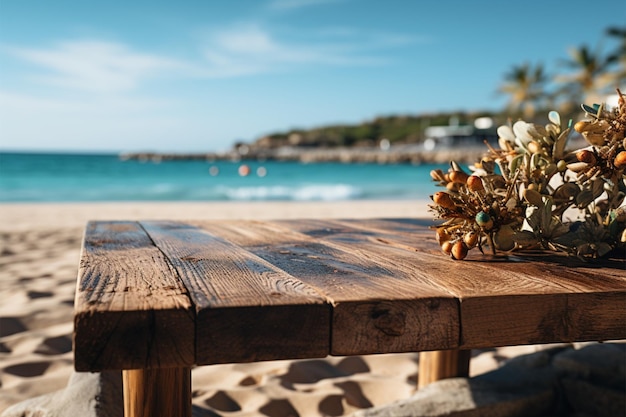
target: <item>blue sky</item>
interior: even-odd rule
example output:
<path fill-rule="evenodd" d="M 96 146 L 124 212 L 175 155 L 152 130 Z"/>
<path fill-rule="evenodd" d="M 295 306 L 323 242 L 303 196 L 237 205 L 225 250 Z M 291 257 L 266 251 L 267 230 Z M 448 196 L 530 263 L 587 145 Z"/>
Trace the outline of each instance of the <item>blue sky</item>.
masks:
<path fill-rule="evenodd" d="M 584 1 L 447 1 L 291 0 L 117 1 L 59 0 L 52 1 L 0 0 L 0 149 L 75 151 L 216 151 L 229 149 L 236 140 L 251 141 L 267 133 L 339 123 L 358 123 L 378 116 L 460 110 L 500 109 L 507 100 L 495 92 L 512 66 L 526 62 L 545 65 L 549 72 L 558 70 L 558 61 L 567 57 L 567 49 L 585 44 L 596 48 L 608 26 L 623 26 L 626 19 L 624 0 Z"/>

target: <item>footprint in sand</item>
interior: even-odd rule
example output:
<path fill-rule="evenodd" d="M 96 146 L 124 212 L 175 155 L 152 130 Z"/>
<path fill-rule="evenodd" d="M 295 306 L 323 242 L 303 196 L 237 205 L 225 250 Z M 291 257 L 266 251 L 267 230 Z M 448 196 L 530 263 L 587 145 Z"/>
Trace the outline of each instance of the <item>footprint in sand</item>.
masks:
<path fill-rule="evenodd" d="M 36 348 L 35 353 L 46 355 L 57 355 L 66 353 L 72 351 L 72 340 L 70 336 L 66 335 L 61 335 L 63 336 L 52 337 L 44 339 L 42 343 Z"/>
<path fill-rule="evenodd" d="M 362 408 L 368 408 L 373 407 L 373 405 L 366 396 L 365 396 L 361 387 L 357 382 L 353 381 L 345 381 L 333 384 L 337 387 L 343 390 L 347 403 L 355 407 Z"/>
<path fill-rule="evenodd" d="M 279 377 L 282 386 L 289 389 L 294 389 L 294 384 L 312 384 L 320 381 L 324 379 L 330 379 L 349 375 L 326 361 L 320 360 L 308 360 L 306 361 L 298 361 L 291 364 L 287 372 L 283 375 Z"/>
<path fill-rule="evenodd" d="M 344 409 L 343 405 L 342 396 L 338 395 L 330 395 L 326 397 L 319 403 L 318 410 L 322 415 L 327 416 L 339 416 L 344 414 Z"/>
<path fill-rule="evenodd" d="M 29 291 L 28 290 L 27 295 L 32 301 L 32 299 L 36 299 L 55 296 L 53 292 L 45 291 Z"/>
<path fill-rule="evenodd" d="M 239 386 L 250 386 L 257 385 L 260 383 L 260 379 L 262 378 L 257 379 L 251 376 L 247 376 L 239 382 Z"/>
<path fill-rule="evenodd" d="M 230 412 L 241 411 L 241 406 L 226 393 L 222 391 L 218 391 L 211 397 L 205 400 L 205 404 L 214 409 L 219 411 L 226 412 Z"/>
<path fill-rule="evenodd" d="M 0 317 L 0 337 L 3 337 L 22 332 L 27 330 L 27 328 L 18 317 Z"/>
<path fill-rule="evenodd" d="M 361 357 L 357 356 L 350 356 L 352 357 L 347 357 L 341 360 L 336 366 L 336 368 L 349 375 L 352 375 L 360 373 L 367 373 L 371 371 L 370 367 L 368 365 Z"/>
<path fill-rule="evenodd" d="M 282 387 L 290 389 L 294 389 L 294 384 L 313 384 L 325 379 L 333 379 L 353 375 L 359 373 L 368 373 L 370 369 L 366 362 L 361 357 L 348 357 L 341 360 L 337 365 L 333 365 L 327 361 L 319 360 L 298 361 L 291 364 L 287 372 L 280 377 Z"/>
<path fill-rule="evenodd" d="M 268 416 L 277 417 L 295 417 L 299 415 L 297 411 L 293 407 L 289 401 L 284 399 L 272 399 L 266 404 L 259 408 L 259 412 L 264 415 Z"/>
<path fill-rule="evenodd" d="M 12 365 L 3 369 L 4 373 L 12 374 L 13 375 L 26 378 L 39 376 L 43 375 L 50 366 L 52 362 L 48 361 L 42 361 L 38 362 L 31 362 L 19 364 Z"/>

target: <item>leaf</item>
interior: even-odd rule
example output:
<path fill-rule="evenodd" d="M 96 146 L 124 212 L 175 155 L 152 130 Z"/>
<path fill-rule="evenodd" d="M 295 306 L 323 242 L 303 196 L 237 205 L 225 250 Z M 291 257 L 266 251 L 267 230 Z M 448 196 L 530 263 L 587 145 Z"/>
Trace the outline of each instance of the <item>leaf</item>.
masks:
<path fill-rule="evenodd" d="M 519 155 L 515 157 L 514 157 L 509 164 L 509 171 L 512 178 L 515 174 L 521 163 L 523 159 L 523 155 Z"/>
<path fill-rule="evenodd" d="M 592 195 L 594 200 L 601 196 L 603 194 L 604 190 L 604 182 L 602 178 L 597 178 L 593 180 L 592 185 Z"/>
<path fill-rule="evenodd" d="M 541 210 L 533 206 L 527 208 L 526 213 L 526 222 L 533 232 L 539 233 L 541 226 L 541 215 L 542 217 Z"/>
<path fill-rule="evenodd" d="M 512 197 L 505 203 L 505 207 L 509 210 L 513 210 L 517 205 L 517 201 L 516 198 Z"/>
<path fill-rule="evenodd" d="M 568 128 L 562 132 L 556 140 L 554 144 L 553 151 L 553 156 L 555 160 L 563 159 L 570 129 Z"/>
<path fill-rule="evenodd" d="M 553 216 L 552 222 L 550 226 L 550 238 L 553 239 L 566 234 L 569 232 L 569 227 L 561 222 L 559 218 L 555 216 Z"/>
<path fill-rule="evenodd" d="M 550 111 L 548 114 L 548 119 L 554 124 L 558 126 L 560 126 L 561 123 L 560 118 L 560 114 L 556 111 Z"/>
<path fill-rule="evenodd" d="M 593 118 L 598 118 L 598 112 L 599 108 L 594 105 L 594 107 L 591 107 L 585 104 L 582 104 L 581 106 L 583 110 L 586 113 L 590 116 L 595 117 Z"/>
<path fill-rule="evenodd" d="M 542 163 L 541 158 L 541 154 L 535 153 L 530 157 L 530 169 L 531 171 L 535 171 L 537 169 L 541 169 Z"/>
<path fill-rule="evenodd" d="M 550 139 L 557 137 L 560 133 L 560 127 L 553 124 L 548 124 L 546 127 L 546 129 L 549 135 L 550 135 Z M 552 141 L 551 139 L 551 143 L 554 143 L 553 139 Z"/>
<path fill-rule="evenodd" d="M 545 231 L 546 237 L 550 237 L 552 233 L 551 234 L 552 228 L 552 224 L 554 216 L 552 214 L 552 205 L 550 199 L 546 198 L 544 205 L 540 210 L 542 214 L 541 219 L 541 230 Z"/>
<path fill-rule="evenodd" d="M 515 135 L 513 131 L 510 126 L 506 125 L 503 125 L 498 127 L 497 132 L 498 136 L 503 139 L 513 142 L 515 139 Z"/>
<path fill-rule="evenodd" d="M 455 161 L 451 161 L 450 163 L 451 167 L 454 171 L 459 171 L 467 174 L 459 164 Z"/>
<path fill-rule="evenodd" d="M 600 242 L 600 243 L 596 245 L 596 249 L 598 257 L 602 257 L 608 253 L 613 249 L 612 246 L 605 242 Z"/>
<path fill-rule="evenodd" d="M 589 164 L 588 164 L 584 162 L 576 162 L 568 164 L 567 163 L 567 168 L 573 172 L 577 173 L 585 171 L 589 168 Z"/>
<path fill-rule="evenodd" d="M 572 182 L 565 182 L 558 187 L 552 194 L 554 198 L 562 200 L 568 200 L 571 198 L 576 196 L 580 191 L 580 187 L 576 183 Z"/>
<path fill-rule="evenodd" d="M 540 208 L 544 206 L 544 203 L 542 199 L 542 195 L 538 192 L 534 190 L 530 189 L 525 189 L 524 192 L 524 198 L 528 203 L 532 205 Z"/>
<path fill-rule="evenodd" d="M 518 148 L 525 149 L 523 150 L 528 151 L 528 145 L 531 141 L 531 139 L 523 139 L 518 137 L 518 138 L 515 139 L 515 144 L 516 144 Z"/>
<path fill-rule="evenodd" d="M 582 209 L 587 207 L 594 199 L 593 194 L 591 190 L 585 189 L 580 192 L 576 197 L 576 203 L 577 207 Z"/>
<path fill-rule="evenodd" d="M 549 135 L 548 134 L 548 133 L 544 126 L 536 124 L 530 124 L 528 129 L 528 133 L 534 138 L 532 139 L 542 139 Z"/>
<path fill-rule="evenodd" d="M 515 138 L 527 143 L 534 138 L 529 132 L 533 126 L 531 124 L 526 122 L 522 120 L 518 120 L 513 126 L 513 131 L 515 135 Z"/>
<path fill-rule="evenodd" d="M 516 231 L 512 237 L 515 242 L 521 246 L 530 246 L 538 243 L 538 239 L 533 232 L 523 230 L 521 231 Z"/>

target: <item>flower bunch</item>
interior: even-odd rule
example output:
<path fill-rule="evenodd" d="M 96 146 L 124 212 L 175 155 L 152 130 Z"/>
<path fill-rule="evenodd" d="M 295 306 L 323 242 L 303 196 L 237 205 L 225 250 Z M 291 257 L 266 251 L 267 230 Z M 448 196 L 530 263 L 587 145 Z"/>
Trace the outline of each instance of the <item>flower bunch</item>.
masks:
<path fill-rule="evenodd" d="M 584 148 L 572 151 L 565 150 L 568 140 L 573 134 L 571 126 L 562 126 L 559 113 L 553 111 L 548 114 L 549 123 L 544 126 L 521 121 L 498 127 L 499 149 L 489 146 L 483 158 L 466 171 L 452 160 L 449 171 L 431 170 L 431 178 L 446 189 L 431 196 L 434 204 L 430 206 L 436 217 L 445 221 L 436 226 L 436 237 L 443 251 L 454 259 L 464 259 L 472 248 L 477 247 L 482 253 L 487 246 L 493 254 L 528 249 L 540 249 L 566 252 L 584 259 L 601 257 L 615 250 L 621 251 L 623 257 L 626 241 L 626 207 L 623 202 L 626 192 L 626 96 L 618 90 L 618 106 L 608 110 L 604 105 L 582 106 L 587 116 L 572 127 L 589 143 Z"/>

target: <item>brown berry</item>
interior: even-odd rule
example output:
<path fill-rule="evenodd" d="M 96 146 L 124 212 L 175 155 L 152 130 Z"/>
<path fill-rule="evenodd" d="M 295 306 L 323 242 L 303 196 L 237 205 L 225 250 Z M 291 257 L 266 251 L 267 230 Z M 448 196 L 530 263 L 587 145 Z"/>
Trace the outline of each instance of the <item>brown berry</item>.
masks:
<path fill-rule="evenodd" d="M 595 154 L 591 151 L 587 150 L 581 150 L 576 153 L 576 158 L 577 156 L 578 161 L 587 163 L 593 165 L 596 163 L 596 158 Z"/>
<path fill-rule="evenodd" d="M 473 248 L 478 243 L 479 235 L 478 233 L 474 232 L 469 232 L 465 234 L 463 239 L 468 248 Z"/>
<path fill-rule="evenodd" d="M 441 227 L 436 229 L 436 239 L 437 241 L 440 245 L 447 241 L 451 240 L 451 236 L 449 233 L 444 227 Z"/>
<path fill-rule="evenodd" d="M 453 245 L 450 241 L 446 241 L 441 244 L 442 251 L 447 254 L 450 255 L 453 247 Z"/>
<path fill-rule="evenodd" d="M 439 191 L 435 193 L 432 198 L 435 203 L 440 206 L 452 210 L 456 208 L 455 204 L 448 193 Z"/>
<path fill-rule="evenodd" d="M 460 184 L 452 182 L 448 182 L 446 185 L 446 189 L 452 192 L 456 193 L 459 189 Z"/>
<path fill-rule="evenodd" d="M 484 186 L 482 180 L 479 176 L 473 175 L 472 175 L 467 178 L 466 184 L 468 188 L 472 191 L 479 191 L 484 189 Z"/>
<path fill-rule="evenodd" d="M 626 168 L 626 151 L 622 151 L 617 154 L 617 155 L 614 160 L 614 166 L 619 169 Z"/>
<path fill-rule="evenodd" d="M 591 122 L 589 121 L 579 121 L 574 125 L 574 129 L 579 133 L 581 133 L 587 130 L 591 124 Z"/>
<path fill-rule="evenodd" d="M 464 172 L 460 171 L 453 171 L 449 173 L 449 177 L 452 182 L 461 184 L 465 184 L 469 175 Z"/>
<path fill-rule="evenodd" d="M 453 259 L 460 260 L 464 259 L 467 256 L 468 252 L 468 248 L 466 244 L 462 241 L 460 240 L 456 242 L 455 242 L 453 246 L 452 245 L 451 255 Z"/>

